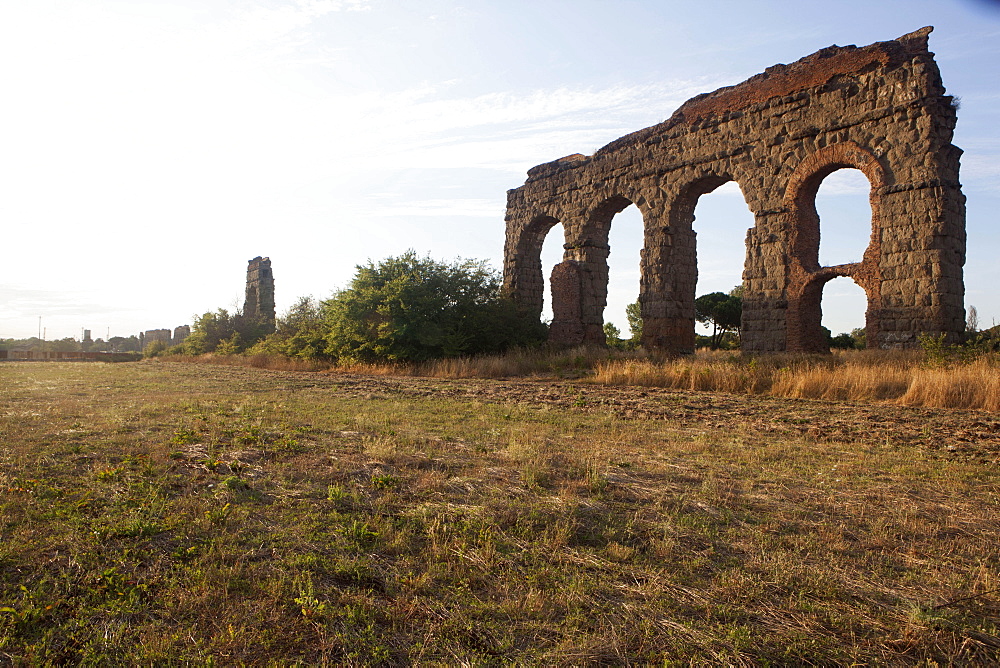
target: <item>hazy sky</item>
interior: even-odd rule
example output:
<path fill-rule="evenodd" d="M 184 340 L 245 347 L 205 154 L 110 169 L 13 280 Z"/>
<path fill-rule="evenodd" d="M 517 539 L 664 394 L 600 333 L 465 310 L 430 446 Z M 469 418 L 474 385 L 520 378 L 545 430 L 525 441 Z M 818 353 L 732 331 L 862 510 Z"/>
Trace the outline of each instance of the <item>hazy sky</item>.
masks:
<path fill-rule="evenodd" d="M 930 42 L 950 94 L 962 97 L 955 143 L 963 149 L 962 182 L 968 201 L 967 303 L 977 307 L 982 325 L 1000 322 L 1000 136 L 1000 7 L 984 0 L 794 2 L 529 0 L 0 0 L 0 228 L 4 254 L 0 282 L 0 338 L 37 335 L 40 316 L 49 340 L 92 330 L 94 338 L 186 324 L 205 311 L 241 305 L 247 261 L 260 254 L 272 258 L 279 313 L 304 294 L 323 298 L 348 283 L 357 264 L 414 249 L 442 260 L 469 257 L 502 263 L 506 190 L 523 184 L 527 168 L 572 153 L 589 153 L 627 132 L 661 122 L 690 96 L 739 82 L 773 64 L 790 62 L 831 44 L 870 44 L 934 24 Z M 754 222 L 733 183 L 704 198 L 696 209 L 700 275 L 698 293 L 730 289 L 741 281 L 745 230 Z M 869 227 L 865 185 L 844 171 L 831 176 L 821 188 L 822 258 L 832 263 L 859 260 Z M 641 221 L 627 210 L 612 223 L 611 302 L 605 317 L 625 328 L 624 305 L 637 297 Z M 836 333 L 863 325 L 861 289 L 840 278 L 824 290 L 824 323 Z M 551 235 L 544 247 L 548 274 L 561 242 Z"/>

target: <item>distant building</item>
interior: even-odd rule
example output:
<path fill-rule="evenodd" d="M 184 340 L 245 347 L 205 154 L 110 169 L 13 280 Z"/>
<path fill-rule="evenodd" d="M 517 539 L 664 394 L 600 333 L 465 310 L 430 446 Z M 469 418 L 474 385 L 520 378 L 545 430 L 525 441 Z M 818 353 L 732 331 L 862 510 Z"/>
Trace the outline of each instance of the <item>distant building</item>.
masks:
<path fill-rule="evenodd" d="M 156 329 L 154 330 L 148 330 L 140 335 L 143 351 L 148 346 L 156 342 L 162 341 L 166 346 L 170 346 L 171 340 L 171 329 Z"/>
<path fill-rule="evenodd" d="M 184 325 L 175 328 L 173 331 L 173 337 L 171 345 L 177 345 L 183 342 L 191 333 L 191 329 L 189 325 Z"/>
<path fill-rule="evenodd" d="M 168 347 L 172 347 L 181 343 L 190 336 L 191 328 L 187 325 L 175 327 L 172 331 L 166 328 L 162 329 L 147 330 L 139 333 L 138 337 L 140 350 L 145 351 L 146 347 L 154 342 L 161 341 Z"/>

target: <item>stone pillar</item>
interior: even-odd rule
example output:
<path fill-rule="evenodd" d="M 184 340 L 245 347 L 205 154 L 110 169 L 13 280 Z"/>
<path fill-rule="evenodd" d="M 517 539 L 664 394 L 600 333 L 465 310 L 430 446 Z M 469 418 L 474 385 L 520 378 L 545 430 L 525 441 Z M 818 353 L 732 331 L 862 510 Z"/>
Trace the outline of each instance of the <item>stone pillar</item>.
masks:
<path fill-rule="evenodd" d="M 611 248 L 606 244 L 588 238 L 577 244 L 567 244 L 566 257 L 577 264 L 580 280 L 580 319 L 583 329 L 583 345 L 602 346 L 606 344 L 603 328 L 603 315 L 607 300 L 608 276 L 608 259 Z"/>
<path fill-rule="evenodd" d="M 874 345 L 881 348 L 910 347 L 916 345 L 920 334 L 935 336 L 945 333 L 949 341 L 957 341 L 964 327 L 964 286 L 962 268 L 965 259 L 964 198 L 955 186 L 934 185 L 888 193 L 883 197 L 887 215 L 882 231 L 881 306 L 879 310 L 879 329 Z"/>
<path fill-rule="evenodd" d="M 550 343 L 560 346 L 576 346 L 584 343 L 584 328 L 582 319 L 581 296 L 581 274 L 579 264 L 571 259 L 556 265 L 552 270 L 550 282 L 553 316 L 548 338 Z"/>
<path fill-rule="evenodd" d="M 773 352 L 786 350 L 786 338 L 788 303 L 785 291 L 787 280 L 786 254 L 783 241 L 781 210 L 756 215 L 757 224 L 747 232 L 746 241 L 747 252 L 743 275 L 744 292 L 741 337 L 741 350 L 750 353 Z"/>
<path fill-rule="evenodd" d="M 694 305 L 697 276 L 696 235 L 692 228 L 694 207 L 698 196 L 692 189 L 682 196 L 676 194 L 667 207 L 647 223 L 641 269 L 640 300 L 643 323 L 642 345 L 648 350 L 658 350 L 671 354 L 691 354 L 695 348 L 695 310 Z M 661 224 L 662 220 L 670 220 L 670 225 Z"/>
<path fill-rule="evenodd" d="M 244 308 L 243 313 L 244 317 L 250 319 L 256 319 L 273 330 L 275 324 L 274 281 L 269 258 L 263 258 L 259 256 L 248 262 Z"/>

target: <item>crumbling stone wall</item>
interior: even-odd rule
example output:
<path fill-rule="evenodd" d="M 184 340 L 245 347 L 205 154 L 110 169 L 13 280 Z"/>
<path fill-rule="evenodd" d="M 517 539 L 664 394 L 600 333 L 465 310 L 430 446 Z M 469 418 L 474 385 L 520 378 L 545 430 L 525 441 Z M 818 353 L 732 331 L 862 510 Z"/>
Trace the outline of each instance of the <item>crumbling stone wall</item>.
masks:
<path fill-rule="evenodd" d="M 950 144 L 957 115 L 927 45 L 929 27 L 893 40 L 862 47 L 829 47 L 789 65 L 776 65 L 738 85 L 691 98 L 663 123 L 620 138 L 589 156 L 576 154 L 532 168 L 524 185 L 508 192 L 504 288 L 525 307 L 541 314 L 543 284 L 540 257 L 542 241 L 556 222 L 565 230 L 564 262 L 553 271 L 553 342 L 568 344 L 603 342 L 603 311 L 606 306 L 610 224 L 615 214 L 634 203 L 645 219 L 640 292 L 644 347 L 686 353 L 694 350 L 695 285 L 697 277 L 694 212 L 699 197 L 730 181 L 737 181 L 756 222 L 747 233 L 744 272 L 743 350 L 823 352 L 829 350 L 820 326 L 822 286 L 835 277 L 848 276 L 867 292 L 867 344 L 881 348 L 914 346 L 921 332 L 957 338 L 964 329 L 965 206 L 958 179 L 960 149 Z M 819 265 L 820 222 L 813 202 L 821 180 L 838 168 L 858 168 L 871 182 L 872 233 L 861 262 L 825 267 Z"/>
<path fill-rule="evenodd" d="M 190 335 L 191 329 L 189 325 L 184 325 L 174 328 L 173 332 L 167 328 L 148 330 L 138 333 L 139 350 L 144 351 L 147 345 L 157 342 L 162 342 L 165 346 L 169 347 L 177 345 L 181 343 Z"/>
<path fill-rule="evenodd" d="M 249 319 L 259 319 L 262 324 L 269 326 L 273 330 L 275 322 L 274 280 L 269 258 L 263 258 L 258 256 L 248 262 L 244 308 L 243 315 Z"/>
<path fill-rule="evenodd" d="M 184 342 L 190 335 L 191 329 L 189 325 L 182 325 L 174 328 L 173 332 L 172 345 L 177 345 Z"/>
<path fill-rule="evenodd" d="M 169 347 L 171 343 L 171 329 L 156 329 L 154 330 L 147 330 L 139 334 L 141 348 L 145 350 L 146 346 L 156 342 L 160 342 Z"/>

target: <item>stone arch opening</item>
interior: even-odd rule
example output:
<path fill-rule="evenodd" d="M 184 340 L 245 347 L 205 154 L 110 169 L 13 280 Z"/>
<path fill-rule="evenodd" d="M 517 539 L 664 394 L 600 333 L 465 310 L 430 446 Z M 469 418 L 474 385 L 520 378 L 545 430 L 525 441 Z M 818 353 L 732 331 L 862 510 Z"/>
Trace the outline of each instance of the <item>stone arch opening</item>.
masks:
<path fill-rule="evenodd" d="M 871 242 L 874 222 L 871 205 L 871 184 L 863 172 L 855 168 L 841 168 L 832 172 L 820 182 L 814 201 L 820 227 L 818 259 L 820 266 L 832 266 L 861 262 Z"/>
<path fill-rule="evenodd" d="M 695 312 L 695 299 L 701 295 L 716 292 L 728 294 L 737 286 L 742 284 L 746 258 L 746 246 L 743 240 L 749 228 L 753 228 L 755 221 L 743 192 L 737 181 L 728 173 L 701 176 L 681 189 L 671 208 L 670 225 L 673 262 L 670 270 L 675 276 L 676 311 L 684 331 L 674 333 L 682 335 L 682 352 L 694 351 L 699 328 Z"/>
<path fill-rule="evenodd" d="M 553 304 L 551 278 L 552 273 L 555 267 L 563 262 L 565 253 L 566 234 L 562 223 L 556 221 L 546 232 L 541 246 L 540 259 L 540 265 L 543 284 L 541 317 L 542 321 L 553 322 Z"/>
<path fill-rule="evenodd" d="M 789 232 L 791 255 L 787 329 L 787 347 L 789 351 L 822 353 L 830 351 L 822 323 L 823 313 L 821 303 L 823 286 L 835 277 L 849 277 L 866 293 L 866 337 L 869 342 L 876 341 L 880 328 L 882 268 L 881 245 L 881 196 L 887 182 L 886 171 L 873 154 L 851 141 L 825 147 L 808 156 L 794 172 L 786 190 L 786 199 L 789 203 Z M 820 263 L 821 222 L 817 207 L 817 196 L 821 185 L 831 174 L 844 169 L 860 172 L 868 184 L 869 225 L 854 223 L 853 227 L 862 238 L 852 241 L 864 249 L 857 261 L 825 266 Z"/>
<path fill-rule="evenodd" d="M 806 272 L 814 272 L 824 265 L 820 263 L 821 221 L 817 206 L 817 198 L 821 186 L 829 176 L 841 170 L 860 173 L 868 181 L 868 209 L 865 215 L 862 240 L 857 240 L 863 244 L 864 252 L 852 263 L 841 263 L 837 264 L 859 264 L 873 253 L 878 251 L 877 223 L 880 203 L 877 194 L 877 189 L 885 185 L 884 173 L 870 154 L 856 147 L 847 144 L 830 147 L 813 155 L 803 163 L 793 176 L 789 184 L 792 218 L 791 233 L 793 258 Z M 860 153 L 862 159 L 851 153 Z"/>
<path fill-rule="evenodd" d="M 566 311 L 566 317 L 578 318 L 578 325 L 569 328 L 555 327 L 550 331 L 550 341 L 561 343 L 581 343 L 589 345 L 604 345 L 606 341 L 603 327 L 608 295 L 609 279 L 610 231 L 613 219 L 621 212 L 633 204 L 632 200 L 622 195 L 616 194 L 599 197 L 597 203 L 582 213 L 580 226 L 568 239 L 564 266 L 560 266 L 562 280 L 567 281 L 563 293 L 568 296 L 572 288 L 579 286 L 579 313 Z M 553 283 L 556 288 L 556 273 L 553 272 Z"/>
<path fill-rule="evenodd" d="M 697 278 L 695 286 L 695 298 L 712 293 L 721 292 L 728 295 L 743 285 L 743 273 L 746 261 L 746 245 L 744 240 L 748 230 L 754 227 L 755 219 L 736 180 L 730 180 L 699 197 L 695 206 L 693 224 L 697 266 Z M 696 334 L 705 335 L 711 333 L 711 326 L 696 324 Z"/>
<path fill-rule="evenodd" d="M 797 341 L 801 346 L 798 352 L 823 353 L 830 352 L 829 342 L 824 326 L 824 319 L 822 303 L 825 290 L 831 282 L 839 278 L 848 278 L 853 279 L 850 275 L 833 272 L 821 272 L 805 286 L 799 299 L 803 310 L 815 315 L 815 319 L 804 322 L 799 332 L 801 338 Z M 866 328 L 866 338 L 877 331 L 877 326 L 873 326 L 870 306 L 865 312 Z M 865 301 L 870 305 L 872 297 L 855 280 L 854 282 L 865 294 Z M 835 335 L 840 333 L 831 331 Z M 838 282 L 838 288 L 842 282 Z"/>
<path fill-rule="evenodd" d="M 848 277 L 834 277 L 825 284 L 822 290 L 821 305 L 822 325 L 835 337 L 842 334 L 850 334 L 857 329 L 865 330 L 867 342 L 867 326 L 868 296 L 862 287 Z"/>
<path fill-rule="evenodd" d="M 516 243 L 517 251 L 521 260 L 518 264 L 516 278 L 520 305 L 529 313 L 541 318 L 545 299 L 546 285 L 542 263 L 542 248 L 548 233 L 561 222 L 554 216 L 541 214 L 533 217 L 523 229 Z"/>
<path fill-rule="evenodd" d="M 607 301 L 603 315 L 603 322 L 615 324 L 624 340 L 630 338 L 631 333 L 626 315 L 626 306 L 636 302 L 639 296 L 641 280 L 641 260 L 644 243 L 644 219 L 637 205 L 630 204 L 614 216 L 608 235 L 609 254 L 608 261 L 608 282 Z"/>

